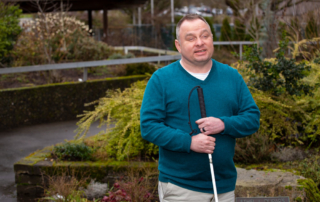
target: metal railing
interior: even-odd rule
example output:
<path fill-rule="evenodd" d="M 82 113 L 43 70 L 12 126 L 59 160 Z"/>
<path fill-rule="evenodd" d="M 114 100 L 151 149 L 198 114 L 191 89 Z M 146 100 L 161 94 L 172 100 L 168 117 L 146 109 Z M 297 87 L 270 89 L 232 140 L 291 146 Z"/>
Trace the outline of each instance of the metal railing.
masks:
<path fill-rule="evenodd" d="M 161 54 L 168 55 L 178 55 L 179 53 L 179 52 L 168 50 L 152 48 L 141 46 L 115 46 L 114 49 L 117 50 L 123 50 L 125 54 L 128 54 L 129 50 L 137 50 L 145 52 L 155 53 L 159 54 L 159 57 Z"/>
<path fill-rule="evenodd" d="M 83 68 L 83 81 L 86 81 L 88 72 L 87 71 L 88 67 L 106 66 L 110 65 L 129 64 L 137 63 L 152 62 L 166 61 L 177 60 L 181 58 L 181 55 L 167 55 L 163 56 L 156 56 L 137 58 L 122 59 L 108 60 L 93 61 L 81 62 L 64 63 L 54 64 L 44 65 L 26 66 L 20 67 L 4 68 L 0 68 L 0 74 L 22 73 L 27 72 L 43 71 L 48 70 L 68 69 L 79 68 Z"/>
<path fill-rule="evenodd" d="M 168 61 L 177 60 L 181 58 L 181 56 L 178 52 L 174 51 L 159 49 L 140 46 L 118 46 L 113 48 L 116 50 L 123 50 L 126 55 L 130 50 L 136 50 L 146 52 L 157 53 L 158 56 L 145 57 L 137 58 L 121 59 L 105 60 L 94 61 L 76 62 L 66 63 L 52 64 L 40 65 L 28 66 L 5 68 L 0 68 L 0 74 L 6 74 L 19 73 L 30 72 L 51 70 L 66 69 L 83 68 L 83 81 L 86 81 L 88 72 L 87 71 L 88 67 L 92 67 L 113 65 L 128 64 L 149 62 L 153 62 Z M 257 42 L 242 41 L 238 41 L 222 42 L 218 41 L 213 43 L 216 45 L 239 45 L 239 49 L 240 59 L 242 59 L 242 45 L 251 45 Z M 162 57 L 161 54 L 165 54 Z"/>
<path fill-rule="evenodd" d="M 249 41 L 216 41 L 215 40 L 214 45 L 239 45 L 239 55 L 241 61 L 242 59 L 243 45 L 250 45 L 257 44 L 257 42 Z"/>

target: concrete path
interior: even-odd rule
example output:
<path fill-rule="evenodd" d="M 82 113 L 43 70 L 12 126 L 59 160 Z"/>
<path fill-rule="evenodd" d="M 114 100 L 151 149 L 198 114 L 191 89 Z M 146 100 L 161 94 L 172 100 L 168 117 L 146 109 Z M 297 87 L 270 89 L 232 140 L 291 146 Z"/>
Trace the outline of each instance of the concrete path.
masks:
<path fill-rule="evenodd" d="M 35 151 L 54 144 L 61 142 L 65 140 L 69 140 L 73 139 L 75 135 L 74 130 L 77 130 L 76 120 L 70 121 L 45 124 L 23 127 L 15 129 L 8 131 L 0 131 L 0 202 L 17 202 L 15 182 L 14 171 L 13 166 L 15 162 Z M 87 135 L 89 136 L 94 135 L 101 131 L 106 129 L 104 128 L 98 128 L 98 123 L 94 123 L 91 127 Z"/>

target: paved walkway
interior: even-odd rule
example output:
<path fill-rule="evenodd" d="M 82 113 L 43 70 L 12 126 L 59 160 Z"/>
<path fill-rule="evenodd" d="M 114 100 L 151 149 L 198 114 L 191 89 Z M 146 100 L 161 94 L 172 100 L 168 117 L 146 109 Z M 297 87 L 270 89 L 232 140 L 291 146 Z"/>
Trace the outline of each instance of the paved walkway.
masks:
<path fill-rule="evenodd" d="M 13 164 L 22 158 L 37 150 L 43 149 L 44 147 L 49 146 L 61 142 L 65 140 L 69 140 L 73 139 L 75 135 L 74 131 L 77 127 L 76 123 L 75 119 L 74 121 L 70 121 L 53 123 L 45 124 L 23 127 L 4 132 L 0 132 L 0 202 L 17 202 L 15 182 Z M 88 136 L 94 135 L 101 131 L 106 129 L 104 128 L 97 128 L 98 123 L 94 123 L 88 132 Z"/>

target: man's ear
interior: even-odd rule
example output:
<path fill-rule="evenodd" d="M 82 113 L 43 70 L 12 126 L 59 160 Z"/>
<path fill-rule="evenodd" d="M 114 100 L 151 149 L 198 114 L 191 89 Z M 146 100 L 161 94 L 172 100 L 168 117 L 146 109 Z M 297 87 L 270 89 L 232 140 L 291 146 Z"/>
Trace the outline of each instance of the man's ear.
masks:
<path fill-rule="evenodd" d="M 176 39 L 175 38 L 175 43 L 176 49 L 177 49 L 180 54 L 181 52 L 180 53 L 181 49 L 179 41 Z"/>

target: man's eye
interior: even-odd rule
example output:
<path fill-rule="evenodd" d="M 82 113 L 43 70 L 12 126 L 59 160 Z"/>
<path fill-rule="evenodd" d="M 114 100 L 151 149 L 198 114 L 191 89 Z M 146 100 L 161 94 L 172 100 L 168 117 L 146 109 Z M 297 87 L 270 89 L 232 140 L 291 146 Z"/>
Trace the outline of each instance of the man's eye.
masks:
<path fill-rule="evenodd" d="M 189 37 L 188 36 L 187 41 L 192 41 L 196 38 L 192 37 Z"/>
<path fill-rule="evenodd" d="M 210 36 L 208 35 L 203 35 L 202 38 L 204 39 L 206 39 Z"/>

